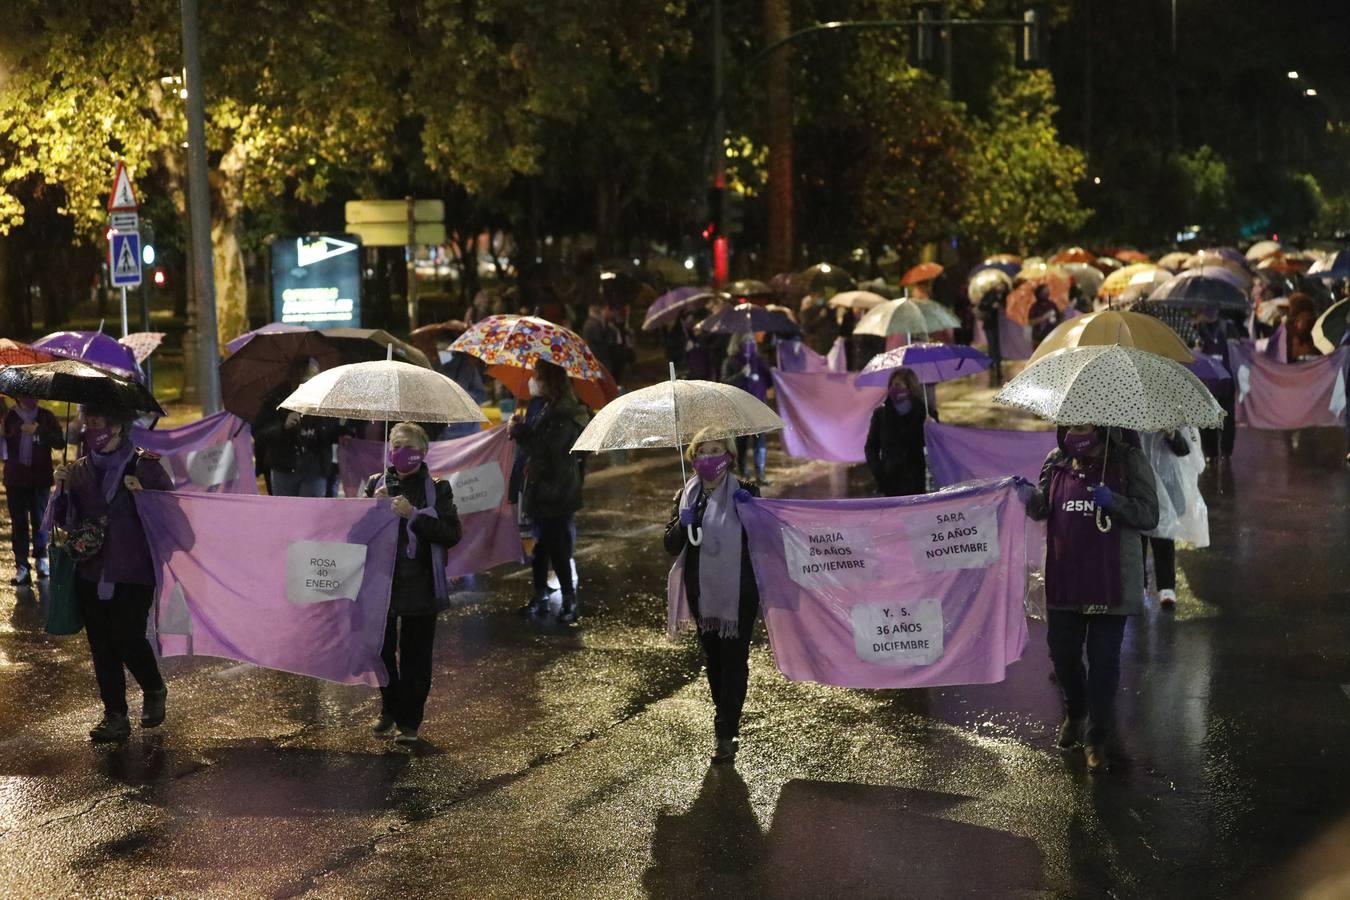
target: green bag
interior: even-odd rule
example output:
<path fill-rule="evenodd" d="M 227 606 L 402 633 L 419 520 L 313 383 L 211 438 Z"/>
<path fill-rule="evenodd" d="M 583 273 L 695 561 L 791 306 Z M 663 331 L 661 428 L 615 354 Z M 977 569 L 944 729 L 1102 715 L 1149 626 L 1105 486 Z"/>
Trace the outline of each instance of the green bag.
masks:
<path fill-rule="evenodd" d="M 75 575 L 76 561 L 64 545 L 53 544 L 48 547 L 48 558 L 50 571 L 47 593 L 47 616 L 45 628 L 47 633 L 55 635 L 74 635 L 83 629 L 83 623 L 75 593 Z"/>

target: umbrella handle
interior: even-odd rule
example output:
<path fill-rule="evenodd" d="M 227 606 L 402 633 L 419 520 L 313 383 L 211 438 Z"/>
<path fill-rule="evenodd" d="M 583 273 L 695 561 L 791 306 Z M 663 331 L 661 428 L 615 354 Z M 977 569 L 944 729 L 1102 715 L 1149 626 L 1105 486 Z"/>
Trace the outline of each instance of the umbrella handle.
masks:
<path fill-rule="evenodd" d="M 686 526 L 688 540 L 691 545 L 696 547 L 701 545 L 703 538 L 703 528 L 691 525 Z"/>
<path fill-rule="evenodd" d="M 670 361 L 669 366 L 670 381 L 672 388 L 672 412 L 676 442 L 677 455 L 679 456 L 681 471 L 682 485 L 687 481 L 686 473 L 679 429 L 678 413 L 674 387 L 677 377 L 674 363 Z M 686 526 L 688 543 L 696 547 L 701 545 L 703 536 L 702 527 Z"/>

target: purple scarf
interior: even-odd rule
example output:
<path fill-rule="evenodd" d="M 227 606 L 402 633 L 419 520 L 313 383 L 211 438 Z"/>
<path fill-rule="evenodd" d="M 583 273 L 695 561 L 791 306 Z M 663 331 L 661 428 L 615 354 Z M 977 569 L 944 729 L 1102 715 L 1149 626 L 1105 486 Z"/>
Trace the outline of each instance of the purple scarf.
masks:
<path fill-rule="evenodd" d="M 32 465 L 32 454 L 34 442 L 34 435 L 25 431 L 21 430 L 18 454 L 18 463 L 26 467 Z M 15 411 L 25 426 L 33 424 L 37 421 L 39 409 L 36 405 L 27 410 L 22 404 L 16 404 Z"/>
<path fill-rule="evenodd" d="M 424 464 L 418 474 L 427 480 L 425 493 L 428 498 L 426 507 L 415 508 L 413 515 L 403 521 L 402 526 L 406 535 L 406 559 L 416 559 L 420 541 L 411 525 L 418 516 L 427 516 L 438 519 L 439 515 L 435 507 L 436 491 L 436 480 L 430 477 Z M 436 543 L 431 543 L 430 550 L 433 575 L 437 599 L 446 599 L 449 595 L 446 571 L 447 565 L 446 548 Z M 380 475 L 375 490 L 384 487 L 387 473 Z"/>
<path fill-rule="evenodd" d="M 699 548 L 699 615 L 697 624 L 700 631 L 716 633 L 721 637 L 738 637 L 743 530 L 735 505 L 734 494 L 737 487 L 736 479 L 728 472 L 719 486 L 708 494 L 702 520 L 702 542 Z M 701 480 L 696 476 L 687 483 L 681 497 L 681 509 L 697 504 L 702 488 Z M 675 564 L 683 569 L 687 548 Z"/>
<path fill-rule="evenodd" d="M 126 475 L 135 451 L 134 447 L 124 436 L 118 448 L 107 453 L 90 452 L 88 458 L 100 480 L 101 490 L 109 511 Z M 102 600 L 110 600 L 114 597 L 115 584 L 101 577 L 98 586 L 98 597 Z"/>

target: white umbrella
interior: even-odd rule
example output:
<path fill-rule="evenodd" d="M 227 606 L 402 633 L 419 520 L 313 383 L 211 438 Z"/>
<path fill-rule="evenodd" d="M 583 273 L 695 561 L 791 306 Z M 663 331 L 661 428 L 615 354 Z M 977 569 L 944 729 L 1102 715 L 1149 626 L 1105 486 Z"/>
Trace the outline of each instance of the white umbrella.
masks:
<path fill-rule="evenodd" d="M 1010 292 L 1014 285 L 1011 277 L 1001 270 L 993 268 L 982 269 L 971 276 L 967 288 L 967 295 L 972 304 L 978 305 L 988 291 L 996 287 L 1001 287 Z"/>
<path fill-rule="evenodd" d="M 1254 264 L 1281 251 L 1281 244 L 1275 241 L 1267 240 L 1263 240 L 1255 243 L 1250 246 L 1246 252 L 1245 257 L 1249 263 Z"/>
<path fill-rule="evenodd" d="M 1085 424 L 1125 428 L 1143 432 L 1169 431 L 1185 426 L 1219 428 L 1224 413 L 1212 394 L 1194 374 L 1170 359 L 1143 350 L 1118 345 L 1074 346 L 1059 350 L 1028 366 L 996 394 L 995 402 L 1027 411 L 1063 426 Z"/>
<path fill-rule="evenodd" d="M 887 302 L 872 309 L 859 321 L 854 330 L 854 334 L 867 334 L 885 337 L 896 334 L 927 334 L 928 326 L 925 318 L 917 303 L 906 298 Z"/>
<path fill-rule="evenodd" d="M 1098 268 L 1086 263 L 1066 263 L 1063 268 L 1070 274 L 1079 290 L 1086 297 L 1091 298 L 1096 296 L 1105 279 L 1105 275 Z"/>
<path fill-rule="evenodd" d="M 439 423 L 485 422 L 486 418 L 473 398 L 453 380 L 430 369 L 398 361 L 385 360 L 342 365 L 319 373 L 287 397 L 280 405 L 284 408 L 308 415 L 390 422 L 405 421 Z"/>
<path fill-rule="evenodd" d="M 948 307 L 934 300 L 915 298 L 907 298 L 910 303 L 917 304 L 924 318 L 928 333 L 961 327 L 961 321 Z"/>
<path fill-rule="evenodd" d="M 869 310 L 887 302 L 887 298 L 879 294 L 865 290 L 856 290 L 837 293 L 829 299 L 828 303 L 830 307 L 858 310 Z"/>
<path fill-rule="evenodd" d="M 666 447 L 680 448 L 694 433 L 711 426 L 716 437 L 733 437 L 757 434 L 784 428 L 784 422 L 773 410 L 747 392 L 731 385 L 698 380 L 679 380 L 664 382 L 621 395 L 597 413 L 572 447 L 572 451 L 601 451 Z"/>

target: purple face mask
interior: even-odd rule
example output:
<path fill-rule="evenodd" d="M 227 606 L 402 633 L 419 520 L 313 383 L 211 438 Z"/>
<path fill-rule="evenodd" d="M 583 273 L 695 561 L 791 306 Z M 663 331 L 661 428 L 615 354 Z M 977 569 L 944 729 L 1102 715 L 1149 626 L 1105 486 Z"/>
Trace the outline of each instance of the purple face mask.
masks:
<path fill-rule="evenodd" d="M 390 461 L 396 471 L 402 474 L 410 474 L 418 469 L 422 464 L 424 457 L 423 451 L 415 447 L 396 447 L 390 449 L 389 454 Z"/>
<path fill-rule="evenodd" d="M 700 478 L 705 481 L 712 481 L 722 475 L 729 468 L 730 458 L 725 454 L 717 456 L 704 456 L 696 457 L 691 464 Z"/>
<path fill-rule="evenodd" d="M 1066 433 L 1064 440 L 1064 445 L 1067 455 L 1074 458 L 1080 458 L 1090 453 L 1099 444 L 1099 434 L 1094 430 L 1086 433 Z"/>
<path fill-rule="evenodd" d="M 102 452 L 114 435 L 113 429 L 105 426 L 103 427 L 86 427 L 84 431 L 84 439 L 89 448 L 95 452 Z"/>
<path fill-rule="evenodd" d="M 895 387 L 888 390 L 889 398 L 892 402 L 897 404 L 908 401 L 912 398 L 909 390 L 903 387 Z"/>

